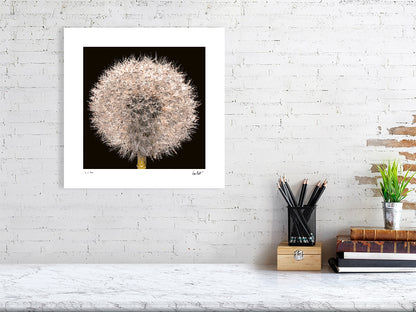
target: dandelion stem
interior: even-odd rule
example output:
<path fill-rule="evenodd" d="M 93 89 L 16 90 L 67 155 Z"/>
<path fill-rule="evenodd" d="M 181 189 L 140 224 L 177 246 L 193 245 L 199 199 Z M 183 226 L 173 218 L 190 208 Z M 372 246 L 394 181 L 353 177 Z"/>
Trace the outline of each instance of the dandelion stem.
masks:
<path fill-rule="evenodd" d="M 137 159 L 137 169 L 146 169 L 146 157 L 142 157 L 139 153 Z"/>

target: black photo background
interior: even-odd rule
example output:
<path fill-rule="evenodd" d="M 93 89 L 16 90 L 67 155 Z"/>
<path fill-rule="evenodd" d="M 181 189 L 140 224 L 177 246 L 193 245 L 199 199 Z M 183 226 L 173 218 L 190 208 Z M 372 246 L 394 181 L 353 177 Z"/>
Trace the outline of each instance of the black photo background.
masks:
<path fill-rule="evenodd" d="M 117 61 L 133 55 L 137 57 L 143 55 L 164 58 L 176 64 L 185 73 L 197 90 L 198 96 L 197 100 L 201 104 L 198 108 L 198 127 L 191 140 L 183 143 L 181 148 L 176 155 L 156 160 L 147 159 L 147 169 L 205 169 L 205 47 L 84 47 L 83 60 L 83 115 L 84 128 L 83 133 L 83 169 L 136 169 L 136 160 L 132 161 L 121 158 L 118 153 L 102 142 L 90 124 L 90 114 L 88 106 L 90 91 L 102 73 Z"/>

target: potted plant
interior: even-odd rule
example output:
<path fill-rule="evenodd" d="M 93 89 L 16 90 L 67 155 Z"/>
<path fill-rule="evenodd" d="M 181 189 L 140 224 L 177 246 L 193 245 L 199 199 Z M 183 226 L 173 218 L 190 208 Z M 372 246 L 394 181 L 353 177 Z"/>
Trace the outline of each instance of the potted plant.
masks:
<path fill-rule="evenodd" d="M 392 229 L 396 230 L 400 229 L 401 213 L 403 204 L 401 200 L 405 199 L 410 191 L 406 189 L 407 186 L 416 173 L 410 176 L 409 175 L 409 169 L 402 178 L 398 175 L 399 167 L 399 162 L 396 160 L 384 166 L 378 166 L 378 169 L 381 174 L 382 182 L 380 182 L 381 192 L 384 199 L 383 206 L 384 220 L 386 229 Z"/>

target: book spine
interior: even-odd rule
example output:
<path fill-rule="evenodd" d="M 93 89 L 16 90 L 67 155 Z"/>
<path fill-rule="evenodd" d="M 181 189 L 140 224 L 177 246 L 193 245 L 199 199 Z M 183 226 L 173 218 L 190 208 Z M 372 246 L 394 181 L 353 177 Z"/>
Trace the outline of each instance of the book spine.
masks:
<path fill-rule="evenodd" d="M 346 259 L 338 258 L 338 267 L 416 267 L 416 260 L 378 260 L 370 259 L 371 260 L 364 259 L 366 260 L 360 259 Z"/>
<path fill-rule="evenodd" d="M 350 236 L 352 240 L 366 240 L 371 241 L 369 240 L 390 241 L 416 241 L 416 231 L 408 230 L 396 230 L 374 229 L 351 228 L 350 232 Z"/>
<path fill-rule="evenodd" d="M 416 253 L 416 241 L 409 242 L 407 241 L 379 241 L 357 240 L 337 240 L 336 252 L 368 252 L 391 253 Z"/>

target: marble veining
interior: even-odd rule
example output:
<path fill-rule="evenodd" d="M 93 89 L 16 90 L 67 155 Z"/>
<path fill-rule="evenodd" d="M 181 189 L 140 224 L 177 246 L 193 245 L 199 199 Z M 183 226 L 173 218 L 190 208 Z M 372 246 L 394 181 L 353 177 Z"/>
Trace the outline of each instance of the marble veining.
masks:
<path fill-rule="evenodd" d="M 274 267 L 269 267 L 234 264 L 50 264 L 46 265 L 0 265 L 0 309 L 4 311 L 181 311 L 372 311 L 376 310 L 391 311 L 414 311 L 416 304 L 416 273 L 335 274 L 326 269 L 321 272 L 277 272 Z"/>

